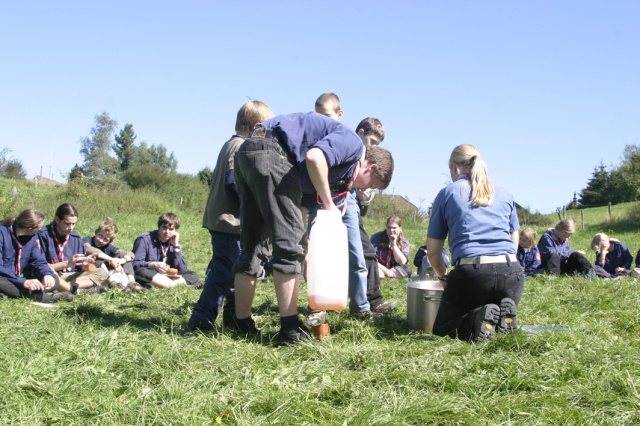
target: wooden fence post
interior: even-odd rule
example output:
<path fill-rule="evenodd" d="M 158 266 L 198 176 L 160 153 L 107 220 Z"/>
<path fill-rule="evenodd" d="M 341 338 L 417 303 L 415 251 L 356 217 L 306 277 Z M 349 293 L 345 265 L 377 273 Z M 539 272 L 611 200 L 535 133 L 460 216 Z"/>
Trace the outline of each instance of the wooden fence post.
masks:
<path fill-rule="evenodd" d="M 608 205 L 608 211 L 609 219 L 610 221 L 612 217 L 610 216 L 612 216 L 611 213 L 611 202 L 609 202 Z"/>
<path fill-rule="evenodd" d="M 566 206 L 563 206 L 563 210 L 562 208 L 563 214 L 563 219 L 566 219 Z"/>
<path fill-rule="evenodd" d="M 585 227 L 584 220 L 584 210 L 581 210 L 581 228 L 583 231 Z"/>
<path fill-rule="evenodd" d="M 557 208 L 557 212 L 559 220 L 562 220 L 561 211 L 559 207 Z"/>

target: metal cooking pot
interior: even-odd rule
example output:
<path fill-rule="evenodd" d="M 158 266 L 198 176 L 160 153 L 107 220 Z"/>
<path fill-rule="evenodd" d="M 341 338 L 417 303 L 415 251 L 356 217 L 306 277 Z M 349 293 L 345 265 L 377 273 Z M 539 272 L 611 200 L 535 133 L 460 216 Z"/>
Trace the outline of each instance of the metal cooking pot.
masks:
<path fill-rule="evenodd" d="M 444 290 L 438 281 L 411 281 L 407 283 L 407 317 L 408 325 L 411 329 L 432 332 L 433 325 L 438 311 L 442 294 Z"/>

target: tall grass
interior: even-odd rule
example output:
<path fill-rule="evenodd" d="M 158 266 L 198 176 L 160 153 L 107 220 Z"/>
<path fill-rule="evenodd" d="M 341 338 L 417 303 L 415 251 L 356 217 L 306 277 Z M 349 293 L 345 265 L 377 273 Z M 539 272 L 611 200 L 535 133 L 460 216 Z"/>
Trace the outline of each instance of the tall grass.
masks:
<path fill-rule="evenodd" d="M 386 298 L 400 301 L 397 311 L 362 323 L 350 318 L 346 312 L 330 312 L 331 337 L 323 341 L 313 341 L 293 347 L 274 348 L 270 344 L 279 326 L 273 284 L 259 284 L 254 307 L 255 319 L 264 332 L 261 340 L 249 340 L 219 328 L 186 340 L 178 334 L 187 321 L 200 291 L 183 287 L 132 294 L 113 291 L 100 295 L 79 295 L 73 303 L 61 303 L 48 310 L 24 300 L 0 300 L 0 390 L 0 424 L 14 425 L 231 424 L 395 424 L 404 425 L 433 424 L 589 424 L 628 425 L 640 423 L 640 340 L 640 281 L 633 278 L 612 281 L 541 277 L 527 281 L 518 314 L 519 324 L 569 327 L 565 332 L 516 333 L 482 344 L 473 345 L 412 330 L 406 326 L 406 288 L 402 280 L 385 280 L 382 285 Z M 152 200 L 154 194 L 141 194 L 136 198 L 124 197 L 129 203 L 156 206 L 159 210 L 112 213 L 122 232 L 115 244 L 127 248 L 138 233 L 154 228 L 159 213 L 174 209 L 182 218 L 183 245 L 192 268 L 203 274 L 210 256 L 208 233 L 200 227 L 202 213 L 173 204 L 175 200 Z M 585 212 L 589 226 L 575 234 L 572 244 L 582 246 L 597 228 L 637 244 L 636 230 L 609 220 L 596 209 Z M 79 198 L 81 234 L 93 230 L 106 212 Z M 427 225 L 404 220 L 405 233 L 413 246 L 423 244 Z M 32 202 L 49 216 L 62 200 L 33 194 Z M 384 229 L 384 221 L 365 222 L 370 233 Z M 298 306 L 301 313 L 306 303 L 303 285 Z M 121 203 L 104 193 L 102 203 Z M 6 189 L 0 179 L 0 197 Z"/>

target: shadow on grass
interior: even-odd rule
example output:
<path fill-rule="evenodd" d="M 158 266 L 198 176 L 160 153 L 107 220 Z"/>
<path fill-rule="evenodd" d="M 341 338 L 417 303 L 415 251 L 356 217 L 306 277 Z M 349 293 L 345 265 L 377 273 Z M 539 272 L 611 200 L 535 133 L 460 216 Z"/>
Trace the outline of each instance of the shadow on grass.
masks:
<path fill-rule="evenodd" d="M 122 312 L 107 311 L 100 306 L 88 304 L 80 304 L 82 305 L 71 306 L 64 309 L 63 313 L 79 323 L 90 321 L 98 324 L 102 327 L 119 328 L 125 326 L 135 327 L 141 330 L 158 330 L 164 328 L 163 324 L 167 324 L 167 318 L 159 316 L 146 316 L 142 318 Z M 134 308 L 147 309 L 143 306 L 135 306 L 145 304 L 138 304 L 134 305 L 129 305 L 129 308 Z"/>

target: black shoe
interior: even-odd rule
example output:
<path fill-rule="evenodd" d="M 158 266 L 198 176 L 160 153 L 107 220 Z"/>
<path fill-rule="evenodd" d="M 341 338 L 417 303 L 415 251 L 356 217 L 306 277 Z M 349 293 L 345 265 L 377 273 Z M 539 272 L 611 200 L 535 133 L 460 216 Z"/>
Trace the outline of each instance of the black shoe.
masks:
<path fill-rule="evenodd" d="M 487 304 L 478 311 L 476 315 L 474 328 L 473 339 L 474 342 L 481 342 L 487 340 L 491 340 L 495 338 L 497 326 L 500 320 L 500 308 L 494 304 Z"/>
<path fill-rule="evenodd" d="M 500 303 L 500 318 L 498 326 L 498 332 L 503 333 L 510 333 L 517 329 L 516 318 L 516 303 L 512 299 L 508 298 L 503 298 Z"/>
<path fill-rule="evenodd" d="M 305 340 L 311 340 L 311 337 L 307 328 L 306 328 L 301 321 L 296 328 L 284 329 L 281 328 L 277 335 L 276 344 L 277 346 L 286 345 L 293 345 Z"/>
<path fill-rule="evenodd" d="M 257 328 L 257 327 L 252 317 L 249 317 L 244 319 L 239 319 L 235 318 L 232 322 L 232 324 L 229 324 L 229 328 L 235 331 L 236 333 L 241 334 L 248 336 L 256 336 L 260 334 L 261 330 Z"/>
<path fill-rule="evenodd" d="M 66 292 L 57 292 L 52 294 L 50 299 L 50 303 L 56 303 L 61 301 L 65 301 L 69 302 L 73 301 L 74 297 L 73 296 L 70 292 L 64 291 Z"/>

